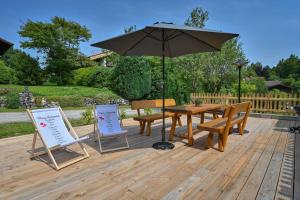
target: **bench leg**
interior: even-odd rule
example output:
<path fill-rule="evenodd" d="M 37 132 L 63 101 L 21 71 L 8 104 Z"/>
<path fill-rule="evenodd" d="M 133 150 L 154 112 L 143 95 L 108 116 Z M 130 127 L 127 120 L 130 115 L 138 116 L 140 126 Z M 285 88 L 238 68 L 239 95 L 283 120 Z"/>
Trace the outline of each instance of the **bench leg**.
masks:
<path fill-rule="evenodd" d="M 218 134 L 218 145 L 219 151 L 224 152 L 224 141 L 223 134 Z"/>
<path fill-rule="evenodd" d="M 181 119 L 176 117 L 178 116 L 173 116 L 172 119 L 172 124 L 171 129 L 169 135 L 169 141 L 173 141 L 174 136 L 176 127 L 176 124 L 177 120 Z"/>
<path fill-rule="evenodd" d="M 247 118 L 249 117 L 246 116 L 242 123 L 241 129 L 242 135 L 243 133 L 247 122 Z"/>
<path fill-rule="evenodd" d="M 179 116 L 177 120 L 178 120 L 178 124 L 181 128 L 182 126 L 181 118 Z M 175 125 L 176 125 L 176 124 L 175 123 Z"/>
<path fill-rule="evenodd" d="M 212 147 L 213 139 L 213 132 L 209 132 L 207 140 L 207 143 L 206 148 L 211 148 Z"/>
<path fill-rule="evenodd" d="M 218 114 L 217 113 L 213 113 L 213 119 L 215 119 L 219 118 Z"/>
<path fill-rule="evenodd" d="M 239 134 L 242 135 L 243 135 L 243 131 L 242 124 L 240 122 L 238 125 Z"/>
<path fill-rule="evenodd" d="M 140 134 L 142 135 L 144 131 L 145 127 L 145 122 L 140 122 Z"/>
<path fill-rule="evenodd" d="M 150 136 L 151 134 L 151 122 L 147 122 L 147 136 Z"/>

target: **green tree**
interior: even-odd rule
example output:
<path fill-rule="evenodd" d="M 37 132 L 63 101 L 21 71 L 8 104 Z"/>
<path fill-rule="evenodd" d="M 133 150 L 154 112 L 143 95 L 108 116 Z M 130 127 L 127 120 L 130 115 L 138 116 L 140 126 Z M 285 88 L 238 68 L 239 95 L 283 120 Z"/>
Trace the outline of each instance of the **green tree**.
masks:
<path fill-rule="evenodd" d="M 81 66 L 82 62 L 83 55 L 80 53 L 79 48 L 80 43 L 88 41 L 90 39 L 91 35 L 88 29 L 84 26 L 72 21 L 67 21 L 66 19 L 58 17 L 53 17 L 50 23 L 40 22 L 34 22 L 30 20 L 21 26 L 21 30 L 19 32 L 20 36 L 24 38 L 25 40 L 21 42 L 21 47 L 26 48 L 35 49 L 38 53 L 42 54 L 44 63 L 46 67 L 46 71 L 52 76 L 52 79 L 55 80 L 58 85 L 63 85 L 68 83 L 72 74 L 71 71 Z"/>
<path fill-rule="evenodd" d="M 265 67 L 261 64 L 263 63 L 257 62 L 255 63 L 251 63 L 249 67 L 249 68 L 254 70 L 257 75 L 257 76 L 262 77 L 263 77 L 267 80 L 269 80 L 271 75 L 271 68 L 269 66 L 265 66 Z"/>
<path fill-rule="evenodd" d="M 134 26 L 125 27 L 124 29 L 124 33 L 128 33 L 132 32 L 136 30 L 136 25 L 132 25 Z"/>
<path fill-rule="evenodd" d="M 22 51 L 17 49 L 9 49 L 11 50 L 7 51 L 3 57 L 4 62 L 5 61 L 6 65 L 15 70 L 15 77 L 17 78 L 16 83 L 24 85 L 38 85 L 42 84 L 43 80 L 43 76 L 41 68 L 40 68 L 38 60 L 34 58 Z"/>
<path fill-rule="evenodd" d="M 14 70 L 6 66 L 5 62 L 1 60 L 0 61 L 0 84 L 8 84 L 13 83 L 15 79 L 14 76 Z"/>
<path fill-rule="evenodd" d="M 128 100 L 132 100 L 141 99 L 151 92 L 151 71 L 150 66 L 148 61 L 142 57 L 132 57 L 122 56 L 119 60 L 114 70 L 113 75 L 113 87 L 116 93 L 122 97 Z"/>
<path fill-rule="evenodd" d="M 197 28 L 202 28 L 204 27 L 206 22 L 209 18 L 208 15 L 208 11 L 205 10 L 200 7 L 195 7 L 197 8 L 194 8 L 190 14 L 190 15 L 187 20 L 186 20 L 184 24 L 188 26 L 199 27 Z"/>
<path fill-rule="evenodd" d="M 289 58 L 285 59 L 281 59 L 277 65 L 273 68 L 273 70 L 278 77 L 282 79 L 291 78 L 295 79 L 296 80 L 300 80 L 300 61 L 299 57 L 293 54 L 291 54 Z"/>
<path fill-rule="evenodd" d="M 245 56 L 241 47 L 241 44 L 237 38 L 227 41 L 222 47 L 220 52 L 204 53 L 200 55 L 203 56 L 203 73 L 204 75 L 202 81 L 203 91 L 213 93 L 220 91 L 222 87 L 230 87 L 237 79 L 237 72 L 235 64 L 236 60 L 241 59 L 245 59 Z"/>
<path fill-rule="evenodd" d="M 177 64 L 175 65 L 179 67 L 176 71 L 180 71 L 182 79 L 189 85 L 191 92 L 198 92 L 202 91 L 207 92 L 218 92 L 224 87 L 231 87 L 235 81 L 237 76 L 236 69 L 234 64 L 237 59 L 246 58 L 241 47 L 241 44 L 237 38 L 235 38 L 225 43 L 222 48 L 220 52 L 204 53 L 200 53 L 186 56 L 176 59 Z M 208 19 L 208 12 L 199 7 L 192 10 L 189 17 L 185 22 L 185 25 L 201 28 L 205 27 L 205 24 Z"/>

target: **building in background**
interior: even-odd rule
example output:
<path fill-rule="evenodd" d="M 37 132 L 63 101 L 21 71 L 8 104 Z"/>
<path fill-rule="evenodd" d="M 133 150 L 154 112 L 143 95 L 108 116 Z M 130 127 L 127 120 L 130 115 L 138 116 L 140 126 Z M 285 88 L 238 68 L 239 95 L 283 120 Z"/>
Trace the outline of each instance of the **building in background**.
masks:
<path fill-rule="evenodd" d="M 110 67 L 112 66 L 112 63 L 109 63 L 107 60 L 107 58 L 114 52 L 110 51 L 105 51 L 89 56 L 90 59 L 98 63 L 103 66 Z"/>
<path fill-rule="evenodd" d="M 274 81 L 266 81 L 266 86 L 269 92 L 270 91 L 273 89 L 276 89 L 283 92 L 290 93 L 292 92 L 292 87 L 286 85 L 281 82 L 281 81 L 276 80 Z"/>
<path fill-rule="evenodd" d="M 12 45 L 13 47 L 13 44 L 5 40 L 0 37 L 0 56 L 4 54 Z"/>

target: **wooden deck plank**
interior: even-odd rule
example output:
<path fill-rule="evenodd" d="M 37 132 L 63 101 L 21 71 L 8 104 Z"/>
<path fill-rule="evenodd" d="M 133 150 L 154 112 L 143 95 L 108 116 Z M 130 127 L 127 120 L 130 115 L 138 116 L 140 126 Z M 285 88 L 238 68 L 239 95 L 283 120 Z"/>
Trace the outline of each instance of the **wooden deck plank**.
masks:
<path fill-rule="evenodd" d="M 279 121 L 275 119 L 269 119 L 249 118 L 247 129 L 251 132 L 242 136 L 238 135 L 230 135 L 225 152 L 216 151 L 217 142 L 215 137 L 213 149 L 204 149 L 208 132 L 200 132 L 195 135 L 195 144 L 191 147 L 186 145 L 187 139 L 174 138 L 175 149 L 168 151 L 158 151 L 151 148 L 152 144 L 161 139 L 161 120 L 154 124 L 152 136 L 144 136 L 139 134 L 138 124 L 130 119 L 124 121 L 125 127 L 129 130 L 128 139 L 131 146 L 130 150 L 116 152 L 99 155 L 98 144 L 91 140 L 86 141 L 85 145 L 90 155 L 89 159 L 84 160 L 57 172 L 42 162 L 28 159 L 29 155 L 28 151 L 31 146 L 32 135 L 21 136 L 13 138 L 0 139 L 0 146 L 2 150 L 0 156 L 0 199 L 142 199 L 236 199 L 240 193 L 240 197 L 248 190 L 253 192 L 250 197 L 281 197 L 284 181 L 288 172 L 283 170 L 290 161 L 289 143 L 293 142 L 288 134 L 282 133 L 274 128 L 278 125 L 287 126 L 286 121 Z M 78 128 L 79 133 L 92 132 L 92 126 Z M 70 157 L 70 153 L 57 152 L 58 158 L 65 159 Z M 279 175 L 279 180 L 276 191 L 274 191 L 275 179 L 271 174 L 276 174 L 277 180 Z M 184 132 L 186 120 L 182 119 L 184 127 L 178 127 L 176 132 Z M 167 119 L 167 133 L 170 129 L 171 120 Z M 194 128 L 198 123 L 199 119 L 195 118 L 193 122 Z"/>
<path fill-rule="evenodd" d="M 281 134 L 280 135 L 280 137 L 274 151 L 270 162 L 267 170 L 264 176 L 264 178 L 259 190 L 258 194 L 256 198 L 258 200 L 265 200 L 274 199 L 276 192 L 277 185 L 280 173 L 281 165 L 283 159 L 285 148 L 286 146 L 288 133 L 283 130 L 277 133 Z"/>
<path fill-rule="evenodd" d="M 238 196 L 237 199 L 244 200 L 251 199 L 255 199 L 258 193 L 259 189 L 272 157 L 273 153 L 274 150 L 278 142 L 279 136 L 279 134 L 274 134 L 265 150 L 263 152 L 258 162 L 251 173 Z"/>
<path fill-rule="evenodd" d="M 230 159 L 239 159 L 230 155 L 237 155 L 237 153 L 241 153 L 238 155 L 242 155 L 244 149 L 248 147 L 243 144 L 245 143 L 240 143 L 239 145 L 233 146 L 236 148 L 228 149 L 223 153 L 217 155 L 220 155 L 219 159 L 212 158 L 211 156 L 207 158 L 204 166 L 198 165 L 201 168 L 197 172 L 193 174 L 193 176 L 188 179 L 165 197 L 165 199 L 173 199 L 176 195 L 178 199 L 197 198 L 193 196 L 199 193 L 199 191 L 206 191 L 205 188 L 211 180 L 213 180 L 218 174 L 221 175 L 223 174 L 223 168 L 228 170 L 231 168 L 227 165 L 235 162 L 230 162 Z M 244 137 L 239 136 L 239 139 L 241 139 L 245 142 L 246 141 L 251 143 L 250 137 L 251 139 L 252 135 L 254 140 L 256 138 L 254 134 L 249 134 Z M 258 130 L 262 128 L 263 124 L 258 123 L 257 127 L 254 126 L 254 129 Z M 215 162 L 211 162 L 212 159 Z M 208 171 L 210 173 L 204 173 Z M 192 194 L 194 190 L 195 194 Z M 230 147 L 230 143 L 229 145 L 228 147 Z M 256 128 L 261 127 L 258 129 Z M 256 142 L 251 141 L 254 143 Z M 197 163 L 192 163 L 195 164 Z"/>
<path fill-rule="evenodd" d="M 250 176 L 253 170 L 257 164 L 262 155 L 262 154 L 267 146 L 268 145 L 259 145 L 254 151 L 254 152 L 251 158 L 246 162 L 244 166 L 240 168 L 240 169 L 233 177 L 227 185 L 223 188 L 223 192 L 218 196 L 218 199 L 236 199 L 241 191 L 244 185 Z M 277 121 L 273 121 L 274 124 Z M 266 132 L 262 132 L 263 135 Z"/>
<path fill-rule="evenodd" d="M 262 129 L 258 129 L 256 138 L 254 142 L 252 142 L 249 140 L 247 141 L 247 145 L 249 144 L 248 148 L 246 148 L 244 152 L 241 152 L 240 157 L 238 157 L 237 161 L 232 163 L 231 166 L 223 165 L 224 170 L 220 169 L 222 173 L 214 178 L 214 182 L 208 184 L 207 188 L 216 188 L 212 190 L 208 190 L 201 195 L 200 197 L 201 193 L 196 194 L 196 198 L 207 199 L 211 199 L 216 198 L 224 191 L 227 186 L 236 175 L 253 156 L 253 155 L 258 148 L 265 148 L 272 140 L 274 133 L 270 131 L 268 131 L 270 127 L 271 126 L 263 126 Z M 241 149 L 238 150 L 241 151 Z"/>

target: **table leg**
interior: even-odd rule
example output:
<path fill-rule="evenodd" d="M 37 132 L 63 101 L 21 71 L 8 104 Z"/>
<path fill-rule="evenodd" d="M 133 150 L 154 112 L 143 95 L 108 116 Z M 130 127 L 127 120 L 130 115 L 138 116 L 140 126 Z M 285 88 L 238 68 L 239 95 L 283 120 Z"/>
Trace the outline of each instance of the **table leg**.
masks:
<path fill-rule="evenodd" d="M 199 123 L 203 124 L 204 122 L 204 114 L 206 113 L 203 112 L 199 115 L 201 115 L 201 122 Z"/>
<path fill-rule="evenodd" d="M 193 139 L 192 124 L 192 117 L 189 113 L 187 116 L 187 124 L 188 128 L 187 126 L 188 130 L 188 143 L 189 145 L 193 145 L 193 140 L 195 139 Z"/>
<path fill-rule="evenodd" d="M 172 124 L 169 136 L 169 141 L 173 141 L 173 139 L 175 132 L 176 127 L 176 123 L 178 119 L 178 115 L 177 114 L 173 114 L 175 115 L 172 117 Z"/>

